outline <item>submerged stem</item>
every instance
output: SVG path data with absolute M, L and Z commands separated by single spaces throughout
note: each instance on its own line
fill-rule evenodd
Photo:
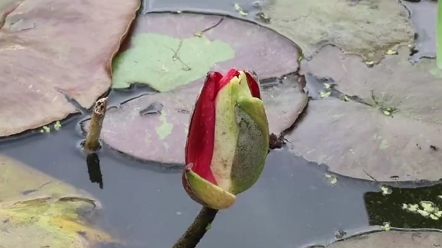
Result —
M 100 137 L 103 121 L 105 116 L 108 98 L 106 97 L 107 98 L 102 98 L 96 101 L 90 123 L 89 130 L 87 134 L 85 143 L 84 144 L 84 148 L 87 150 L 91 151 L 95 151 L 99 149 L 100 147 L 99 139 Z
M 438 9 L 437 7 L 437 12 L 436 37 L 436 57 L 437 67 L 442 70 L 442 1 L 437 1 Z
M 194 221 L 189 227 L 186 231 L 175 244 L 172 248 L 195 248 L 210 227 L 211 224 L 219 210 L 212 209 L 207 207 L 203 207 Z

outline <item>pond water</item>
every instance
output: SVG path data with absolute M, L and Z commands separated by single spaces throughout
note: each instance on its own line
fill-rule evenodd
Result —
M 392 211 L 392 207 L 409 202 L 418 202 L 439 194 L 442 186 L 436 182 L 394 182 L 394 178 L 388 183 L 355 179 L 329 173 L 326 165 L 317 165 L 282 149 L 273 151 L 269 154 L 266 166 L 261 178 L 253 188 L 240 195 L 237 201 L 231 209 L 220 212 L 212 226 L 198 247 L 222 248 L 227 247 L 262 248 L 274 247 L 283 248 L 324 246 L 337 240 L 370 231 L 379 231 L 385 222 L 390 222 L 392 227 L 414 229 L 418 228 L 431 229 L 441 229 L 442 225 L 421 218 L 417 219 L 414 214 L 404 212 Z M 72 116 L 62 122 L 62 128 L 56 132 L 41 134 L 35 131 L 21 137 L 2 140 L 0 144 L 0 153 L 12 157 L 62 181 L 89 192 L 101 202 L 103 206 L 99 221 L 103 228 L 114 236 L 126 242 L 125 248 L 156 248 L 171 247 L 194 219 L 201 207 L 191 200 L 184 191 L 181 184 L 181 165 L 169 165 L 135 160 L 115 151 L 104 145 L 99 154 L 99 167 L 88 167 L 85 155 L 79 150 L 79 144 L 85 137 L 80 131 L 79 123 L 87 117 L 88 113 L 82 115 Z M 189 0 L 184 3 L 176 0 L 160 1 L 146 1 L 144 12 L 187 8 L 192 9 L 222 12 L 231 11 L 231 2 Z M 146 91 L 143 87 L 130 90 L 110 93 L 111 105 L 116 105 Z M 390 194 L 382 195 L 381 185 L 387 185 L 394 191 Z M 114 245 L 105 245 L 102 247 L 117 247 Z M 102 188 L 98 182 L 102 180 Z

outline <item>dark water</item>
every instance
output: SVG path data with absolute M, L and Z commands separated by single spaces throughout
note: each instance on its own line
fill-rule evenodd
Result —
M 270 247 L 281 248 L 306 247 L 316 245 L 327 245 L 338 239 L 334 236 L 339 232 L 343 238 L 361 233 L 380 229 L 384 222 L 390 222 L 392 227 L 414 229 L 419 228 L 442 229 L 442 225 L 412 213 L 398 210 L 404 203 L 433 199 L 442 191 L 442 184 L 426 182 L 416 183 L 408 182 L 400 183 L 390 182 L 393 192 L 388 195 L 382 195 L 380 191 L 381 183 L 355 179 L 334 175 L 338 180 L 332 185 L 331 179 L 326 177 L 327 167 L 309 162 L 284 150 L 275 150 L 269 154 L 267 164 L 261 178 L 253 188 L 240 195 L 232 208 L 219 213 L 211 228 L 198 247 L 223 248 L 227 247 L 266 248 Z M 36 134 L 8 141 L 0 141 L 0 153 L 13 157 L 39 170 L 67 183 L 87 191 L 100 200 L 104 208 L 100 222 L 106 231 L 127 243 L 126 248 L 158 248 L 171 247 L 186 229 L 200 210 L 200 206 L 191 200 L 181 187 L 181 167 L 136 161 L 104 146 L 98 155 L 100 166 L 88 167 L 85 155 L 79 150 L 78 145 L 85 137 L 79 131 L 79 123 L 84 116 L 77 115 L 70 118 L 64 122 L 61 130 L 47 134 Z M 233 12 L 233 3 L 225 1 L 203 1 L 191 0 L 184 3 L 174 0 L 152 1 L 145 2 L 144 12 L 157 10 L 194 9 L 209 11 Z M 124 101 L 149 91 L 145 86 L 123 92 L 110 92 L 111 105 L 117 105 Z M 250 5 L 251 1 L 244 0 L 239 4 Z M 102 190 L 100 186 L 100 175 L 102 175 Z

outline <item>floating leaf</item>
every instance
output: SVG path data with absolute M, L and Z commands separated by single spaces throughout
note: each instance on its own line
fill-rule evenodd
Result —
M 127 63 L 124 70 L 116 68 L 114 86 L 119 87 L 123 85 L 117 82 L 133 83 L 131 82 L 146 83 L 163 93 L 149 94 L 126 102 L 121 107 L 108 110 L 103 124 L 102 139 L 113 148 L 124 153 L 143 160 L 152 160 L 167 163 L 183 163 L 188 124 L 195 100 L 208 70 L 215 69 L 224 73 L 231 68 L 235 68 L 255 71 L 260 79 L 278 78 L 298 69 L 298 50 L 296 46 L 283 37 L 268 29 L 243 21 L 226 18 L 220 23 L 221 17 L 213 15 L 184 14 L 180 15 L 164 14 L 149 14 L 138 18 L 132 39 L 144 34 L 150 37 L 166 37 L 171 40 L 188 39 L 195 39 L 182 45 L 177 55 L 192 71 L 182 71 L 178 61 L 173 60 L 174 53 L 164 45 L 173 44 L 164 42 L 160 44 L 153 41 L 157 46 L 148 52 L 135 55 L 143 57 L 143 61 L 134 59 L 135 54 L 126 57 L 120 54 L 118 64 Z M 279 82 L 271 81 L 262 84 L 262 95 L 269 122 L 270 132 L 278 135 L 291 126 L 306 106 L 308 98 L 297 82 L 297 78 L 291 74 Z M 214 43 L 223 44 L 224 49 L 211 48 L 218 58 L 226 58 L 224 62 L 216 61 L 209 57 L 208 47 Z M 219 25 L 204 34 L 202 38 L 193 37 L 194 30 L 202 30 L 219 22 Z M 163 74 L 158 73 L 156 61 L 160 61 L 168 71 Z M 161 106 L 161 111 L 146 111 L 158 108 L 154 106 Z M 136 60 L 141 67 L 131 66 Z M 81 125 L 87 130 L 89 121 Z M 180 42 L 176 42 L 174 50 L 178 48 Z M 191 42 L 197 42 L 195 47 Z M 134 46 L 144 46 L 138 43 Z
M 415 231 L 411 232 L 389 231 L 387 232 L 377 232 L 368 234 L 360 235 L 329 245 L 328 248 L 391 248 L 395 247 L 408 248 L 434 248 L 434 245 L 442 243 L 442 234 L 437 232 L 421 232 Z
M 391 47 L 391 44 L 408 44 L 413 42 L 414 31 L 408 19 L 409 14 L 407 9 L 400 3 L 395 1 L 369 1 L 362 4 L 350 5 L 348 1 L 334 0 L 327 1 L 317 0 L 304 1 L 300 0 L 280 0 L 272 2 L 268 5 L 262 9 L 273 18 L 270 24 L 265 24 L 300 45 L 306 57 L 311 57 L 323 44 L 331 43 L 341 48 L 346 52 L 360 54 L 367 60 L 377 62 L 383 58 L 386 48 Z M 434 33 L 434 29 L 427 32 Z
M 131 0 L 122 2 L 115 0 L 108 1 L 104 0 L 85 1 L 79 0 L 41 0 L 39 1 L 25 1 L 20 4 L 12 3 L 13 7 L 6 15 L 0 34 L 2 40 L 0 48 L 0 72 L 2 76 L 0 80 L 0 137 L 12 135 L 50 123 L 64 118 L 69 114 L 77 112 L 74 106 L 69 103 L 62 92 L 66 94 L 84 107 L 88 108 L 110 87 L 109 62 L 114 53 L 119 48 L 121 38 L 125 33 L 139 5 L 139 1 Z M 0 9 L 0 16 L 3 16 L 3 9 Z
M 400 47 L 398 56 L 389 56 L 369 70 L 357 55 L 344 55 L 339 49 L 327 46 L 307 63 L 310 72 L 319 77 L 329 77 L 340 84 L 333 88 L 348 95 L 357 96 L 366 104 L 354 101 L 346 102 L 330 96 L 327 100 L 317 100 L 309 102 L 309 111 L 292 134 L 286 136 L 294 153 L 312 161 L 327 164 L 332 172 L 358 178 L 367 178 L 366 172 L 380 181 L 389 181 L 391 175 L 396 175 L 403 181 L 420 179 L 437 180 L 442 178 L 442 171 L 437 166 L 442 160 L 442 152 L 431 152 L 430 145 L 442 144 L 442 136 L 438 135 L 442 127 L 442 103 L 442 88 L 441 79 L 429 73 L 436 66 L 433 60 L 422 60 L 419 64 L 413 65 L 408 62 L 408 48 Z M 372 91 L 380 106 L 388 107 L 393 106 L 400 110 L 387 117 L 374 102 L 372 98 Z M 423 148 L 418 150 L 417 144 Z M 428 149 L 424 149 L 424 143 Z
M 92 215 L 96 209 L 100 208 L 100 204 L 89 195 L 30 168 L 10 158 L 0 155 L 0 231 L 0 246 L 11 248 L 36 247 L 53 247 L 82 248 L 91 247 L 98 242 L 117 242 L 104 232 L 92 226 L 88 216 Z

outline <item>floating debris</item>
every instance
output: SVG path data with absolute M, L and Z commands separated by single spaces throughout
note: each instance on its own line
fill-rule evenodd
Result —
M 54 125 L 54 129 L 58 131 L 61 127 L 61 125 L 60 121 L 57 121 Z
M 386 186 L 382 185 L 381 188 L 382 194 L 383 196 L 391 194 L 393 192 L 392 189 Z
M 385 231 L 390 231 L 391 227 L 389 222 L 384 222 L 384 223 L 381 227 L 382 230 Z
M 335 238 L 339 240 L 344 238 L 345 236 L 346 234 L 347 236 L 347 232 L 346 232 L 342 230 L 338 230 L 335 234 Z
M 331 92 L 330 91 L 326 92 L 321 91 L 320 94 L 321 98 L 326 98 L 330 96 Z
M 436 205 L 436 204 L 430 201 L 422 201 L 418 204 L 403 204 L 402 209 L 413 213 L 417 213 L 424 217 L 428 217 L 434 220 L 438 220 L 442 217 L 442 213 Z
M 264 23 L 270 23 L 271 19 L 270 17 L 263 12 L 258 12 L 255 17 L 255 19 Z
M 248 14 L 248 13 L 243 11 L 242 7 L 237 3 L 235 3 L 234 6 L 235 10 L 242 16 L 247 16 Z
M 334 185 L 335 184 L 337 183 L 338 179 L 330 174 L 326 173 L 328 174 L 325 174 L 325 176 L 328 180 L 329 178 L 329 182 Z
M 438 209 L 434 203 L 430 201 L 422 201 L 421 200 L 420 205 L 423 209 L 424 211 L 432 213 L 436 211 L 438 211 Z
M 382 108 L 382 110 L 383 114 L 387 116 L 391 116 L 393 113 L 398 111 L 398 109 L 397 108 L 389 107 L 385 107 L 387 108 Z
M 299 55 L 297 61 L 300 62 L 305 58 L 301 55 Z
M 210 229 L 211 227 L 211 223 L 210 223 L 208 224 L 207 225 L 205 229 L 206 229 L 206 231 Z
M 371 67 L 374 65 L 374 61 L 366 61 L 365 64 Z
M 47 126 L 43 126 L 41 130 L 40 129 L 40 133 L 49 133 L 51 131 L 49 127 Z
M 388 55 L 397 55 L 398 53 L 396 50 L 390 49 L 385 53 Z

